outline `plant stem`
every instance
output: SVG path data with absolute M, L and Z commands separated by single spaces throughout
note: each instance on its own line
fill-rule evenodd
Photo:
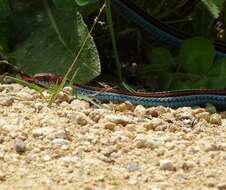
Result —
M 112 17 L 111 11 L 110 0 L 105 0 L 106 7 L 105 9 L 107 20 L 107 21 L 110 31 L 112 42 L 113 50 L 115 57 L 116 65 L 119 78 L 120 82 L 122 82 L 122 78 L 121 65 L 119 59 L 119 57 L 116 44 L 116 40 L 114 30 L 113 28 Z

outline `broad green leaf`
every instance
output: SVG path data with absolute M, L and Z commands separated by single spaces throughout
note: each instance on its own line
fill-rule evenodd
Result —
M 179 52 L 178 59 L 179 62 L 184 70 L 188 73 L 205 75 L 208 71 L 212 65 L 213 63 L 215 53 L 214 51 L 214 47 L 210 41 L 204 38 L 200 37 L 194 37 L 183 42 L 182 46 Z
M 169 71 L 171 66 L 174 64 L 174 60 L 168 49 L 164 48 L 155 48 L 153 49 L 152 49 L 151 53 L 148 54 L 149 64 L 147 64 L 145 65 L 143 70 L 147 72 L 163 71 L 164 72 Z
M 24 73 L 31 75 L 42 72 L 49 72 L 64 75 L 69 67 L 72 63 L 82 44 L 86 36 L 88 35 L 88 40 L 72 72 L 72 75 L 79 67 L 79 72 L 73 80 L 78 83 L 84 83 L 92 79 L 100 74 L 100 66 L 98 54 L 92 38 L 88 33 L 87 28 L 80 14 L 77 10 L 68 12 L 56 10 L 52 7 L 48 7 L 47 12 L 43 9 L 41 9 L 37 12 L 27 10 L 23 15 L 27 15 L 27 20 L 29 17 L 29 22 L 21 18 L 21 14 L 15 15 L 15 31 L 17 31 L 17 27 L 22 26 L 29 29 L 29 34 L 26 34 L 22 41 L 16 45 L 16 47 L 11 54 L 14 63 Z M 30 30 L 29 23 L 32 23 L 34 27 Z
M 201 1 L 208 9 L 214 17 L 214 18 L 218 18 L 221 11 L 223 7 L 223 2 L 224 4 L 225 0 L 201 0 Z

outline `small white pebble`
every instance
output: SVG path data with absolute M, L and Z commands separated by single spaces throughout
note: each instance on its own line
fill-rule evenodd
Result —
M 160 169 L 162 170 L 175 171 L 176 169 L 172 163 L 171 160 L 165 159 L 166 160 L 161 160 L 159 164 L 160 165 Z
M 57 139 L 53 139 L 52 142 L 53 145 L 66 145 L 70 142 L 69 141 L 61 138 L 55 138 Z
M 146 108 L 145 107 L 141 105 L 137 105 L 134 110 L 134 114 L 137 116 L 142 117 L 144 116 L 146 112 Z
M 138 170 L 139 169 L 139 165 L 138 162 L 137 162 L 132 161 L 128 163 L 127 168 L 128 172 L 133 172 Z
M 210 117 L 210 123 L 212 124 L 216 124 L 221 125 L 222 124 L 222 120 L 220 115 L 218 114 L 212 114 Z
M 43 157 L 43 161 L 50 161 L 51 159 L 52 158 L 48 155 L 46 155 Z
M 69 86 L 67 86 L 63 88 L 63 92 L 69 95 L 71 95 L 73 92 L 73 88 Z

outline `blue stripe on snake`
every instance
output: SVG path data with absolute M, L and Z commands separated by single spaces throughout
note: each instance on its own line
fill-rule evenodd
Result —
M 147 97 L 128 95 L 124 94 L 120 94 L 112 92 L 97 91 L 88 89 L 81 87 L 76 87 L 76 92 L 79 94 L 84 95 L 88 97 L 95 98 L 99 100 L 105 101 L 120 102 L 128 101 L 132 103 L 138 105 L 142 105 L 146 107 L 153 106 L 160 106 L 158 105 L 166 106 L 174 108 L 186 106 L 191 106 L 204 105 L 208 103 L 210 103 L 214 105 L 220 109 L 222 109 L 226 108 L 226 97 L 225 95 L 205 94 L 200 94 L 183 96 L 167 97 Z
M 167 44 L 176 49 L 178 49 L 181 45 L 184 39 L 182 39 L 172 34 L 174 33 L 174 32 L 171 27 L 168 26 L 162 23 L 156 19 L 150 16 L 148 16 L 149 18 L 153 20 L 153 21 L 148 20 L 147 18 L 136 11 L 135 8 L 138 9 L 138 7 L 135 7 L 134 3 L 131 2 L 126 0 L 111 0 L 112 4 L 121 15 L 122 15 L 132 22 L 133 22 L 146 32 L 150 33 L 152 37 L 166 44 Z M 216 58 L 226 57 L 226 53 L 220 50 L 216 50 Z M 160 29 L 159 24 L 163 25 Z M 225 49 L 224 45 L 220 45 Z M 178 33 L 182 33 L 183 32 L 177 31 Z M 169 31 L 172 30 L 171 34 Z M 167 28 L 168 30 L 167 32 L 166 30 Z

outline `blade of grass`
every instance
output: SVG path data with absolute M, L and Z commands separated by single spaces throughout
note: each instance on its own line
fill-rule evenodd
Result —
M 48 106 L 52 106 L 51 105 L 56 98 L 56 97 L 63 88 L 65 84 L 69 77 L 69 75 L 71 72 L 74 66 L 82 51 L 83 50 L 87 40 L 88 40 L 89 36 L 92 32 L 100 16 L 104 9 L 105 5 L 105 3 L 100 9 L 99 13 L 98 14 L 98 15 L 94 21 L 94 22 L 90 30 L 82 43 L 81 47 L 80 47 L 78 52 L 75 57 L 73 61 L 65 75 L 63 79 L 56 92 L 52 94 L 48 103 Z
M 105 10 L 107 21 L 109 28 L 111 36 L 112 42 L 113 50 L 115 57 L 116 65 L 119 78 L 120 82 L 122 82 L 122 77 L 121 64 L 120 64 L 118 52 L 116 44 L 116 40 L 114 30 L 113 28 L 112 17 L 111 11 L 110 0 L 105 0 L 106 7 Z
M 46 97 L 43 95 L 44 88 L 41 87 L 37 85 L 23 80 L 13 77 L 9 76 L 5 76 L 4 79 L 5 80 L 7 80 L 15 82 L 23 85 L 28 87 L 29 88 L 34 90 L 38 92 L 41 96 L 42 97 L 47 101 Z
M 112 43 L 113 49 L 113 50 L 115 57 L 117 71 L 119 78 L 122 87 L 131 92 L 134 92 L 134 88 L 133 90 L 129 85 L 124 82 L 123 83 L 122 74 L 121 66 L 120 62 L 117 48 L 116 44 L 116 40 L 115 33 L 113 27 L 112 17 L 111 10 L 110 0 L 105 0 L 106 7 L 105 9 L 107 20 L 107 21 L 109 28 L 111 36 Z

